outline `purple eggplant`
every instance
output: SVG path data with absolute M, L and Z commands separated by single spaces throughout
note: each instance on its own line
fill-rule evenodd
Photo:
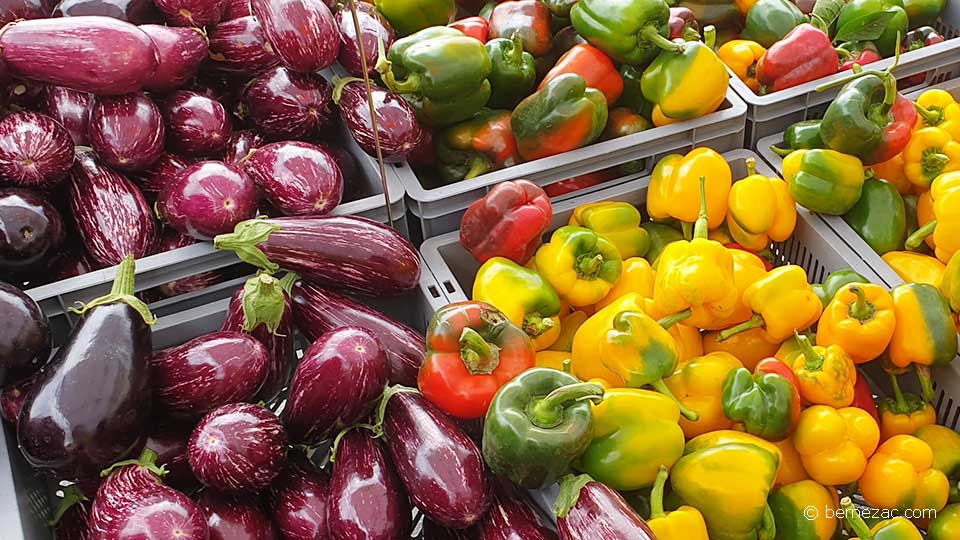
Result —
M 91 503 L 77 485 L 73 484 L 63 489 L 64 496 L 59 502 L 52 522 L 55 532 L 55 540 L 89 540 L 90 536 L 89 526 Z
M 311 282 L 301 281 L 294 286 L 292 294 L 296 327 L 311 341 L 319 339 L 324 334 L 342 326 L 357 326 L 368 330 L 378 337 L 386 350 L 390 373 L 390 383 L 416 387 L 418 371 L 426 349 L 423 334 L 392 318 L 343 295 L 321 287 Z
M 101 95 L 119 95 L 140 91 L 153 76 L 159 62 L 158 51 L 148 35 L 132 24 L 106 17 L 89 16 L 23 21 L 9 27 L 0 35 L 0 57 L 13 75 Z
M 243 164 L 245 170 L 271 204 L 285 215 L 320 215 L 329 213 L 341 202 L 343 190 L 343 181 L 339 167 L 334 156 L 323 148 L 312 144 L 296 141 L 288 141 L 269 144 L 258 149 Z
M 0 321 L 4 321 L 0 328 L 0 385 L 16 384 L 35 374 L 48 361 L 51 348 L 51 340 L 48 320 L 36 302 L 16 287 L 0 282 Z
M 194 430 L 189 441 L 188 458 L 194 475 L 205 485 L 225 493 L 257 492 L 267 488 L 285 466 L 287 437 L 281 422 L 270 410 L 258 405 L 243 403 L 236 403 L 219 407 L 205 416 Z
M 143 25 L 139 28 L 150 37 L 158 51 L 159 64 L 153 77 L 145 84 L 145 88 L 151 92 L 168 93 L 181 87 L 196 74 L 202 62 L 208 57 L 208 44 L 206 36 L 199 29 L 191 28 L 172 27 L 157 25 Z
M 121 96 L 105 96 L 97 99 L 90 118 L 89 135 L 91 144 L 104 164 L 123 172 L 131 172 L 145 170 L 154 164 L 163 152 L 164 146 L 164 123 L 159 109 L 152 100 L 142 93 L 134 93 Z
M 228 21 L 252 15 L 252 13 L 250 9 L 249 0 L 224 0 L 224 13 L 221 21 Z
M 333 437 L 342 429 L 358 422 L 368 415 L 377 403 L 388 381 L 388 367 L 384 348 L 374 334 L 362 328 L 346 326 L 324 334 L 306 350 L 291 383 L 287 403 L 281 415 L 292 441 L 298 443 L 315 444 Z
M 356 25 L 350 7 L 346 4 L 339 8 L 336 15 L 340 37 L 340 47 L 338 59 L 341 66 L 354 76 L 363 77 L 363 65 L 361 59 L 359 43 L 362 39 L 368 73 L 372 78 L 376 73 L 375 65 L 378 59 L 378 40 L 382 40 L 385 50 L 389 50 L 395 38 L 394 32 L 388 21 L 382 16 L 374 5 L 366 2 L 357 2 L 356 6 L 360 29 L 360 35 L 358 39 Z
M 356 158 L 348 151 L 342 147 L 329 144 L 317 144 L 331 154 L 339 167 L 343 181 L 343 203 L 352 200 L 357 197 L 360 191 L 360 184 L 363 180 L 361 176 L 360 169 Z
M 261 25 L 252 15 L 219 23 L 210 37 L 210 57 L 216 67 L 220 70 L 248 75 L 255 76 L 278 65 L 280 60 L 265 37 Z
M 401 484 L 380 442 L 376 440 L 365 430 L 355 429 L 347 433 L 340 441 L 336 451 L 336 460 L 331 478 L 327 508 L 327 520 L 331 540 L 405 540 L 409 538 L 411 509 Z
M 234 132 L 229 142 L 224 158 L 224 162 L 234 165 L 238 164 L 250 155 L 251 151 L 260 148 L 265 142 L 261 135 L 254 130 L 242 130 Z
M 209 540 L 277 540 L 277 534 L 273 524 L 256 499 L 223 496 L 207 490 L 200 495 L 197 502 L 204 511 L 207 517 L 207 523 L 210 534 Z
M 294 71 L 304 73 L 312 73 L 328 67 L 336 61 L 339 51 L 340 42 L 336 22 L 330 10 L 322 0 L 251 0 L 250 5 L 253 14 L 262 25 L 267 38 L 285 66 Z
M 263 385 L 270 363 L 269 353 L 261 343 L 249 335 L 236 332 L 216 332 L 198 337 L 182 345 L 157 352 L 150 357 L 152 383 L 156 405 L 175 415 L 184 416 L 201 416 L 223 405 L 251 400 Z
M 52 258 L 47 265 L 48 272 L 54 277 L 53 281 L 57 281 L 85 274 L 91 271 L 103 268 L 105 266 L 92 259 L 78 242 L 77 244 L 68 246 L 67 250 L 58 257 Z
M 39 111 L 44 95 L 46 86 L 42 83 L 34 81 L 21 79 L 15 79 L 6 83 L 5 94 L 5 102 L 9 105 L 18 107 L 22 109 Z M 5 76 L 2 80 L 6 82 L 9 77 Z
M 654 540 L 657 538 L 644 521 L 629 505 L 620 494 L 604 484 L 593 480 L 587 475 L 574 476 L 569 475 L 561 481 L 560 494 L 556 508 L 558 529 L 560 540 L 580 540 L 586 538 L 601 540 Z
M 444 527 L 425 517 L 423 524 L 424 540 L 478 540 L 479 536 L 478 526 L 474 526 L 463 529 L 452 529 Z
M 67 129 L 71 136 L 75 145 L 89 145 L 89 129 L 91 113 L 94 105 L 95 97 L 91 94 L 57 86 L 47 86 L 44 98 L 44 111 Z
M 44 6 L 42 0 L 0 0 L 0 25 L 6 25 L 14 21 L 21 19 L 41 19 L 47 17 L 47 11 Z
M 388 400 L 383 425 L 384 437 L 395 467 L 413 503 L 423 511 L 424 515 L 446 527 L 461 529 L 474 525 L 482 518 L 491 503 L 486 469 L 478 447 L 451 419 L 420 394 L 390 388 L 383 398 Z
M 224 281 L 224 274 L 218 271 L 211 271 L 190 275 L 161 285 L 157 289 L 163 298 L 169 298 L 204 289 Z M 198 243 L 196 239 L 181 234 L 173 228 L 165 227 L 160 236 L 156 253 L 163 253 Z
M 503 478 L 493 478 L 493 503 L 478 527 L 479 531 L 479 540 L 557 540 L 557 534 L 543 523 L 538 513 L 509 481 Z
M 232 124 L 229 114 L 220 102 L 192 91 L 179 91 L 166 100 L 164 106 L 164 117 L 166 121 L 168 138 L 171 147 L 186 156 L 201 157 L 209 157 L 222 155 L 226 148 L 232 134 Z
M 269 500 L 272 517 L 284 540 L 330 540 L 327 518 L 327 506 L 329 498 L 329 478 L 325 472 L 316 469 L 304 458 L 294 457 L 283 473 L 272 485 L 269 492 Z
M 417 119 L 415 110 L 405 99 L 373 84 L 372 92 L 383 161 L 394 163 L 405 161 L 423 142 L 426 132 Z M 358 145 L 369 155 L 376 156 L 376 145 L 370 112 L 367 90 L 364 81 L 345 79 L 338 83 L 338 101 L 340 116 Z
M 183 234 L 202 240 L 207 240 L 231 230 L 239 223 L 254 216 L 257 209 L 257 192 L 253 180 L 237 167 L 214 161 L 204 161 L 183 169 L 163 191 L 158 200 L 159 213 L 167 223 Z
M 152 0 L 61 0 L 52 13 L 52 17 L 102 16 L 116 19 L 138 25 L 162 22 L 162 16 L 156 8 Z
M 105 265 L 117 265 L 127 256 L 139 258 L 152 254 L 156 245 L 156 225 L 151 208 L 140 191 L 130 180 L 102 165 L 88 152 L 79 152 L 70 177 L 70 203 L 74 224 L 87 251 L 93 259 Z
M 208 70 L 204 69 L 200 71 L 196 77 L 185 85 L 184 90 L 192 91 L 221 103 L 225 110 L 232 111 L 236 108 L 240 98 L 249 80 L 240 80 L 236 75 L 212 69 Z M 242 109 L 238 114 L 238 118 L 245 119 Z
M 309 73 L 298 73 L 282 67 L 276 67 L 263 73 L 249 85 L 244 93 L 244 104 L 251 119 L 261 133 L 269 139 L 300 139 L 318 134 L 322 129 L 334 126 L 334 108 L 331 85 L 320 75 Z
M 170 153 L 163 153 L 150 168 L 137 174 L 132 176 L 132 178 L 136 184 L 144 193 L 152 196 L 156 196 L 164 190 L 166 186 L 172 184 L 178 173 L 193 163 L 190 160 Z M 165 251 L 161 249 L 160 252 Z
M 202 27 L 215 24 L 220 21 L 224 10 L 224 0 L 154 0 L 157 7 L 166 17 L 168 21 L 175 26 L 196 27 Z
M 310 279 L 374 295 L 393 295 L 411 291 L 418 286 L 421 271 L 419 255 L 409 240 L 394 230 L 380 223 L 358 216 L 301 216 L 247 221 L 238 225 L 233 233 L 220 235 L 215 240 L 216 248 L 236 251 L 242 260 L 269 270 L 275 270 L 281 267 Z
M 86 305 L 84 315 L 64 344 L 40 373 L 36 385 L 24 404 L 18 424 L 18 440 L 21 451 L 32 466 L 58 473 L 61 477 L 70 479 L 96 476 L 105 467 L 125 457 L 141 441 L 151 409 L 148 357 L 152 348 L 150 325 L 155 320 L 145 305 L 133 296 L 135 265 L 132 257 L 124 260 L 118 269 L 111 294 Z
M 18 383 L 5 386 L 0 390 L 0 417 L 15 428 L 18 422 L 20 412 L 31 390 L 35 384 L 36 378 L 35 376 Z
M 0 275 L 5 274 L 23 276 L 32 271 L 43 268 L 47 262 L 53 259 L 64 242 L 65 231 L 62 217 L 54 205 L 42 195 L 25 189 L 13 188 L 0 190 Z
M 65 177 L 74 160 L 74 144 L 69 132 L 51 117 L 33 112 L 18 112 L 5 117 L 0 122 L 0 176 L 20 187 L 48 190 L 58 185 Z
M 165 467 L 167 473 L 164 477 L 164 483 L 173 488 L 187 493 L 195 491 L 201 486 L 192 473 L 187 456 L 188 441 L 194 426 L 192 422 L 162 420 L 164 421 L 154 421 L 140 449 L 135 454 L 141 452 L 144 448 L 149 449 L 157 454 L 156 463 Z

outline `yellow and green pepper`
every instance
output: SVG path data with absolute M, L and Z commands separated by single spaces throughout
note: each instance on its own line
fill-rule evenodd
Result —
M 683 506 L 670 513 L 665 512 L 663 505 L 664 490 L 669 474 L 667 466 L 661 465 L 650 498 L 651 514 L 647 524 L 659 540 L 709 540 L 705 520 L 699 510 L 689 506 Z
M 747 162 L 748 176 L 732 185 L 728 198 L 728 212 L 726 222 L 733 240 L 738 244 L 750 250 L 758 251 L 767 248 L 771 242 L 783 242 L 791 236 L 795 227 L 797 218 L 796 206 L 785 181 L 775 177 L 768 177 L 755 173 L 755 159 L 749 158 Z
M 960 212 L 956 212 L 960 205 L 960 172 L 953 172 L 937 176 L 930 187 L 930 196 L 932 197 L 934 218 L 922 226 L 907 239 L 905 245 L 909 249 L 913 249 L 919 246 L 924 239 L 932 234 L 937 258 L 945 263 L 960 249 Z
M 587 228 L 571 226 L 565 226 L 558 229 L 553 233 L 549 242 L 538 249 L 535 256 L 536 265 L 545 278 L 556 290 L 562 299 L 577 307 L 591 305 L 600 300 L 609 292 L 620 277 L 622 265 L 621 257 L 615 245 L 604 237 Z
M 485 262 L 476 273 L 473 289 L 473 299 L 491 304 L 499 309 L 515 324 L 524 330 L 531 339 L 535 350 L 543 350 L 552 345 L 557 339 L 561 330 L 559 315 L 561 306 L 559 297 L 553 287 L 537 272 L 521 266 L 508 259 L 500 257 L 494 257 Z
M 884 398 L 880 403 L 878 409 L 880 419 L 881 439 L 886 440 L 898 435 L 913 435 L 919 428 L 936 423 L 936 411 L 930 404 L 915 394 L 903 392 L 900 387 L 898 376 L 890 374 L 891 384 L 895 396 Z
M 822 314 L 823 306 L 808 281 L 806 273 L 801 266 L 793 265 L 785 265 L 774 269 L 748 287 L 743 294 L 743 302 L 754 312 L 754 316 L 748 321 L 721 332 L 720 339 L 726 339 L 738 333 L 754 328 L 763 327 L 769 336 L 771 341 L 780 342 L 787 339 L 797 331 L 804 330 L 814 324 Z
M 796 202 L 803 207 L 815 212 L 832 215 L 842 215 L 849 211 L 860 198 L 865 176 L 862 162 L 856 157 L 825 149 L 801 149 L 790 153 L 783 161 L 782 168 L 783 174 L 790 187 L 790 192 Z
M 841 288 L 825 310 L 818 323 L 816 344 L 825 348 L 835 344 L 840 347 L 858 364 L 868 362 L 878 357 L 885 351 L 891 340 L 896 323 L 892 298 L 885 288 L 874 284 L 848 284 Z
M 685 418 L 680 418 L 680 425 L 687 438 L 692 438 L 708 432 L 730 429 L 734 423 L 724 413 L 722 400 L 723 384 L 730 373 L 742 367 L 740 361 L 729 352 L 714 352 L 683 362 L 672 376 L 664 380 L 665 384 L 683 405 L 699 413 L 699 419 L 691 422 Z
M 639 227 L 643 218 L 638 209 L 629 203 L 616 201 L 606 201 L 581 205 L 576 208 L 570 218 L 568 225 L 584 227 L 593 230 L 614 244 L 624 260 L 635 257 L 644 257 L 649 247 L 649 237 L 647 231 Z
M 837 408 L 850 406 L 853 401 L 857 372 L 853 360 L 842 348 L 836 345 L 825 347 L 813 347 L 805 336 L 796 334 L 803 352 L 793 360 L 792 368 L 799 382 L 801 395 L 808 402 Z
M 939 511 L 947 504 L 950 488 L 947 478 L 943 472 L 933 468 L 933 452 L 929 445 L 920 439 L 909 435 L 897 435 L 882 443 L 870 460 L 859 482 L 860 491 L 867 503 L 874 507 L 902 512 L 909 509 L 927 509 Z
M 777 528 L 779 540 L 831 540 L 838 528 L 837 511 L 839 503 L 836 491 L 811 480 L 803 480 L 798 482 L 781 486 L 771 493 L 769 502 Z

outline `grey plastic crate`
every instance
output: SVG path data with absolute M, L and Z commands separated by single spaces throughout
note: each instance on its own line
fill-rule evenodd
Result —
M 759 139 L 782 132 L 791 124 L 803 120 L 820 118 L 829 102 L 838 94 L 839 87 L 816 93 L 816 87 L 842 78 L 849 75 L 848 71 L 788 89 L 762 96 L 756 94 L 738 78 L 731 74 L 731 87 L 747 103 L 746 124 L 746 147 L 753 149 L 757 147 Z M 926 81 L 915 89 L 932 85 L 960 75 L 960 39 L 956 39 L 960 34 L 960 2 L 948 2 L 935 28 L 948 39 L 943 43 L 902 54 L 895 75 L 900 80 L 922 73 L 927 73 Z M 893 59 L 889 58 L 869 65 L 866 69 L 884 69 L 893 63 Z
M 485 174 L 469 180 L 432 188 L 406 164 L 398 164 L 398 171 L 408 199 L 408 205 L 414 217 L 419 219 L 424 239 L 458 229 L 460 219 L 467 206 L 485 195 L 492 186 L 503 181 L 524 178 L 545 185 L 620 165 L 631 161 L 652 158 L 647 164 L 665 154 L 686 151 L 699 146 L 708 146 L 722 152 L 742 147 L 746 104 L 730 89 L 727 99 L 718 111 L 699 118 L 653 129 L 608 141 L 599 142 L 582 148 Z M 612 185 L 616 180 L 602 184 Z

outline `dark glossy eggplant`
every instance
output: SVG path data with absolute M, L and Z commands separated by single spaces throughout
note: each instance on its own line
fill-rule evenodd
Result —
M 356 6 L 358 19 L 360 27 L 360 37 L 358 38 L 355 22 L 349 5 L 342 5 L 337 11 L 336 16 L 340 37 L 340 47 L 338 61 L 352 76 L 363 77 L 363 65 L 361 59 L 359 43 L 362 39 L 368 73 L 372 78 L 376 73 L 375 65 L 378 59 L 378 39 L 383 41 L 385 51 L 389 49 L 395 38 L 394 32 L 388 21 L 382 16 L 374 5 L 366 2 L 357 2 Z
M 253 14 L 262 25 L 267 38 L 285 66 L 297 72 L 311 73 L 327 68 L 337 60 L 340 43 L 336 22 L 330 10 L 322 0 L 251 0 L 251 9 Z
M 186 156 L 199 157 L 213 157 L 222 155 L 226 148 L 232 134 L 232 123 L 229 115 L 221 103 L 198 93 L 189 91 L 179 91 L 171 96 L 165 101 L 163 110 L 167 128 L 168 141 L 172 149 Z
M 23 21 L 9 27 L 0 35 L 0 57 L 13 75 L 101 95 L 119 95 L 140 91 L 153 76 L 159 62 L 158 52 L 149 36 L 132 24 L 106 17 L 87 16 Z
M 91 501 L 87 499 L 76 485 L 72 485 L 64 489 L 64 496 L 59 502 L 59 507 L 55 513 L 53 523 L 56 540 L 90 540 L 90 534 L 89 525 L 90 521 Z
M 428 518 L 424 518 L 423 525 L 424 540 L 478 540 L 479 536 L 478 526 L 473 526 L 463 529 L 451 529 L 438 524 Z
M 36 386 L 24 404 L 18 424 L 18 438 L 20 449 L 29 463 L 36 468 L 53 471 L 68 479 L 96 476 L 104 468 L 124 457 L 138 444 L 145 431 L 151 408 L 148 357 L 152 350 L 150 324 L 155 320 L 145 305 L 134 297 L 134 259 L 128 258 L 119 266 L 111 295 L 87 304 L 84 316 L 74 328 L 66 343 L 59 349 L 38 378 Z
M 347 326 L 326 333 L 306 350 L 294 375 L 282 417 L 291 439 L 295 443 L 315 444 L 333 437 L 341 430 L 362 420 L 374 409 L 387 384 L 389 372 L 384 348 L 374 334 L 362 328 Z
M 36 377 L 34 376 L 18 383 L 5 386 L 0 390 L 0 418 L 15 428 L 19 419 L 19 415 L 31 389 L 35 385 Z
M 254 498 L 244 497 L 229 497 L 217 494 L 207 489 L 199 497 L 197 501 L 207 516 L 207 523 L 210 534 L 209 540 L 277 540 L 277 534 L 273 524 L 262 508 L 258 500 Z
M 18 79 L 8 80 L 10 74 L 6 74 L 2 79 L 6 84 L 4 95 L 0 96 L 5 98 L 5 102 L 9 105 L 32 111 L 39 110 L 44 96 L 46 85 L 40 82 L 23 79 Z
M 385 162 L 396 163 L 406 161 L 407 157 L 420 146 L 427 135 L 417 118 L 414 108 L 401 96 L 374 85 L 371 90 L 377 117 L 377 124 L 383 158 Z M 370 112 L 366 84 L 359 80 L 344 79 L 338 83 L 337 89 L 341 91 L 337 96 L 340 117 L 359 146 L 369 155 L 376 156 L 376 144 Z
M 280 473 L 286 462 L 286 433 L 279 419 L 269 410 L 259 405 L 236 403 L 217 408 L 202 419 L 194 430 L 189 441 L 188 458 L 194 475 L 206 486 L 225 493 L 257 492 L 267 488 Z
M 204 161 L 183 169 L 164 190 L 158 199 L 159 213 L 168 224 L 183 234 L 202 240 L 208 240 L 219 234 L 232 230 L 237 224 L 254 216 L 257 209 L 257 198 L 256 187 L 252 179 L 237 167 L 214 161 Z
M 479 522 L 491 504 L 488 475 L 479 449 L 460 427 L 424 397 L 418 393 L 390 388 L 384 398 L 388 400 L 383 425 L 384 437 L 395 467 L 411 500 L 426 516 L 444 526 L 452 528 L 466 528 Z
M 318 143 L 317 145 L 323 148 L 333 156 L 340 170 L 343 181 L 343 198 L 342 202 L 349 202 L 363 195 L 361 188 L 364 180 L 361 176 L 360 168 L 355 157 L 347 150 L 340 146 L 329 144 Z
M 209 49 L 206 35 L 196 28 L 171 27 L 158 25 L 143 25 L 139 28 L 150 37 L 158 51 L 159 64 L 154 75 L 145 85 L 145 89 L 162 94 L 171 92 L 181 87 L 196 74 L 202 63 L 207 57 Z
M 278 66 L 262 74 L 249 85 L 244 94 L 243 101 L 250 118 L 262 134 L 269 139 L 300 139 L 318 134 L 321 130 L 334 126 L 334 108 L 331 85 L 321 76 L 311 73 L 297 73 L 286 68 Z
M 179 172 L 191 165 L 192 161 L 183 157 L 168 153 L 163 153 L 150 168 L 140 173 L 131 176 L 138 187 L 146 194 L 155 196 L 164 190 L 165 187 L 173 183 Z M 157 250 L 161 252 L 164 250 Z
M 657 538 L 641 517 L 630 506 L 620 494 L 607 486 L 584 475 L 577 477 L 571 475 L 561 480 L 561 488 L 556 510 L 558 517 L 557 521 L 560 540 L 580 540 L 586 538 L 601 540 L 653 540 Z
M 278 65 L 280 60 L 267 40 L 257 19 L 251 16 L 247 16 L 219 23 L 210 36 L 210 47 L 209 56 L 219 70 L 255 76 Z
M 557 540 L 557 534 L 544 524 L 539 514 L 515 487 L 506 479 L 498 477 L 493 479 L 493 504 L 478 526 L 479 534 L 479 540 Z
M 216 332 L 200 336 L 182 345 L 157 352 L 150 357 L 152 385 L 157 406 L 177 416 L 201 416 L 223 405 L 251 400 L 261 388 L 267 376 L 270 360 L 268 351 L 258 340 L 244 333 L 232 332 Z
M 286 141 L 266 145 L 256 150 L 243 164 L 245 170 L 254 181 L 269 202 L 284 215 L 321 215 L 329 213 L 341 202 L 343 190 L 343 181 L 339 167 L 334 156 L 321 147 L 308 143 L 296 141 Z
M 51 340 L 48 320 L 37 303 L 22 291 L 11 285 L 0 282 L 0 321 L 4 321 L 0 327 L 0 385 L 10 385 L 19 383 L 32 376 L 48 361 L 51 348 Z
M 69 132 L 51 117 L 42 114 L 30 112 L 19 112 L 11 114 L 0 120 L 0 177 L 19 187 L 47 190 L 56 186 L 65 178 L 74 158 L 74 144 Z
M 239 80 L 236 75 L 216 70 L 202 69 L 192 81 L 188 82 L 184 89 L 195 92 L 221 103 L 226 110 L 233 111 L 239 102 L 239 100 L 249 80 Z
M 70 176 L 70 203 L 74 225 L 79 234 L 87 253 L 95 260 L 106 265 L 117 265 L 128 255 L 139 259 L 153 253 L 156 246 L 156 225 L 152 209 L 140 191 L 131 181 L 97 162 L 90 152 L 79 152 Z
M 151 424 L 151 428 L 138 452 L 142 452 L 143 448 L 149 449 L 157 454 L 156 463 L 164 466 L 167 472 L 163 479 L 165 484 L 184 493 L 189 493 L 198 490 L 200 485 L 192 473 L 187 456 L 188 441 L 195 422 L 185 421 L 155 420 Z
M 132 172 L 146 170 L 158 160 L 164 149 L 165 133 L 164 122 L 159 109 L 154 102 L 143 93 L 134 93 L 121 96 L 105 96 L 97 99 L 90 116 L 89 133 L 91 145 L 103 163 L 121 172 Z
M 268 496 L 272 518 L 284 540 L 330 540 L 327 518 L 327 506 L 329 498 L 329 478 L 326 472 L 316 469 L 302 457 L 294 456 L 283 473 L 272 485 Z
M 220 235 L 215 240 L 216 248 L 236 251 L 242 260 L 265 269 L 276 270 L 281 267 L 309 279 L 374 295 L 393 295 L 411 291 L 418 286 L 421 271 L 419 255 L 410 242 L 398 232 L 380 223 L 358 216 L 302 216 L 248 221 L 237 225 L 234 233 Z
M 260 148 L 265 142 L 262 136 L 254 130 L 241 130 L 234 132 L 229 142 L 224 158 L 224 162 L 235 165 L 250 155 L 251 151 Z
M 31 271 L 43 268 L 45 264 L 55 257 L 64 242 L 65 234 L 63 220 L 59 212 L 52 203 L 39 193 L 19 188 L 0 189 L 0 275 L 15 275 L 23 277 Z
M 89 127 L 91 113 L 94 105 L 95 97 L 91 94 L 57 86 L 47 86 L 44 97 L 44 111 L 67 129 L 71 136 L 75 145 L 85 146 L 89 144 Z
M 152 0 L 61 0 L 52 13 L 52 17 L 102 16 L 116 19 L 138 25 L 161 22 L 163 18 L 155 6 Z
M 5 25 L 16 20 L 23 19 L 41 19 L 47 17 L 47 11 L 44 6 L 42 0 L 0 0 L 0 25 Z
M 392 318 L 351 298 L 307 281 L 295 283 L 292 293 L 294 309 L 294 318 L 297 328 L 310 340 L 317 340 L 324 334 L 342 326 L 357 326 L 368 330 L 378 337 L 387 353 L 391 384 L 416 386 L 418 373 L 426 348 L 423 334 Z
M 228 21 L 252 15 L 252 13 L 250 9 L 249 0 L 224 0 L 224 13 L 221 21 Z
M 166 17 L 168 22 L 176 26 L 195 27 L 202 27 L 215 24 L 220 21 L 224 10 L 224 0 L 153 0 L 157 7 Z
M 48 263 L 47 268 L 51 275 L 54 276 L 54 281 L 57 281 L 85 274 L 91 271 L 103 268 L 105 265 L 93 260 L 86 252 L 82 245 L 79 241 L 74 244 L 69 246 L 59 257 L 52 258 Z

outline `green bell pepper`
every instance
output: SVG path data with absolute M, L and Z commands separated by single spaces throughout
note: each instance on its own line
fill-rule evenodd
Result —
M 581 0 L 573 6 L 570 13 L 571 23 L 581 36 L 615 60 L 625 64 L 642 65 L 651 61 L 661 48 L 676 48 L 668 38 L 670 13 L 668 4 L 663 0 Z
M 741 34 L 742 39 L 754 41 L 767 48 L 779 41 L 797 26 L 807 21 L 806 15 L 792 2 L 788 0 L 758 0 L 751 8 L 747 14 L 745 28 Z
M 952 504 L 937 512 L 937 516 L 930 524 L 927 531 L 929 540 L 952 540 L 960 538 L 960 504 Z
M 784 134 L 783 147 L 771 147 L 771 150 L 778 155 L 785 157 L 795 150 L 804 149 L 821 149 L 826 148 L 820 135 L 821 120 L 808 120 L 791 124 L 786 130 Z
M 881 255 L 891 251 L 902 250 L 906 236 L 906 218 L 904 201 L 894 185 L 882 179 L 874 178 L 865 181 L 860 198 L 850 211 L 843 215 L 843 219 L 876 252 Z
M 649 261 L 651 265 L 655 266 L 658 259 L 664 248 L 670 243 L 677 241 L 684 240 L 683 233 L 676 228 L 664 223 L 650 221 L 642 224 L 640 227 L 647 231 L 650 242 L 650 246 L 647 251 L 645 258 Z
M 814 149 L 810 150 L 797 150 L 789 154 L 783 161 L 782 168 L 784 179 L 788 182 L 791 194 L 797 203 L 812 211 L 832 215 L 843 215 L 851 209 L 860 198 L 865 175 L 862 163 L 858 158 L 832 150 Z
M 449 183 L 473 178 L 487 172 L 511 166 L 517 163 L 516 147 L 510 127 L 510 111 L 483 109 L 471 118 L 435 132 L 433 140 L 436 153 L 438 171 L 442 180 Z
M 937 21 L 946 5 L 946 0 L 903 0 L 903 4 L 909 20 L 909 28 L 914 29 L 925 26 L 933 26 Z
M 618 106 L 628 107 L 636 113 L 648 119 L 652 117 L 653 108 L 654 104 L 644 97 L 641 86 L 641 83 L 644 70 L 636 66 L 625 64 L 619 70 L 624 82 L 624 89 L 617 103 Z
M 734 26 L 739 21 L 741 14 L 733 0 L 681 0 L 676 3 L 676 7 L 685 7 L 691 10 L 695 14 L 695 18 L 701 26 L 709 25 L 713 25 L 721 28 Z
M 832 272 L 825 278 L 822 284 L 813 284 L 812 286 L 814 291 L 820 300 L 824 308 L 832 301 L 836 294 L 843 286 L 853 283 L 869 283 L 869 280 L 857 272 L 851 269 L 845 269 Z
M 865 17 L 876 17 L 879 12 L 889 13 L 889 18 L 880 35 L 872 40 L 883 57 L 893 56 L 896 52 L 897 36 L 899 32 L 901 42 L 905 38 L 909 25 L 908 16 L 902 0 L 851 0 L 844 4 L 837 19 L 836 26 L 838 35 L 845 33 L 845 28 L 848 24 L 852 27 L 866 21 Z
M 492 401 L 485 418 L 482 443 L 482 449 L 485 460 L 493 473 L 505 476 L 517 485 L 530 489 L 536 489 L 554 483 L 570 471 L 572 462 L 580 456 L 591 443 L 594 431 L 594 421 L 589 400 L 602 398 L 605 389 L 597 383 L 582 383 L 571 374 L 548 368 L 534 368 L 523 373 L 501 387 Z
M 553 16 L 553 20 L 569 20 L 571 10 L 578 0 L 542 0 L 544 4 L 548 7 Z
M 759 373 L 755 375 L 745 368 L 739 368 L 729 372 L 722 386 L 722 405 L 725 416 L 735 422 L 744 423 L 746 432 L 771 441 L 783 440 L 789 435 L 795 419 L 792 415 L 795 409 L 799 412 L 799 404 L 796 387 L 784 376 L 774 373 Z
M 675 40 L 675 49 L 662 51 L 644 71 L 641 80 L 641 90 L 646 99 L 655 104 L 653 117 L 655 123 L 660 115 L 673 120 L 683 120 L 700 117 L 716 110 L 724 101 L 729 85 L 729 74 L 725 65 L 711 48 L 711 43 L 716 34 L 707 32 L 709 42 Z
M 904 203 L 906 220 L 906 237 L 908 238 L 920 228 L 917 214 L 919 199 L 918 195 L 902 195 Z M 925 241 L 918 246 L 909 250 L 923 254 L 932 255 L 933 251 Z M 903 245 L 900 249 L 905 249 Z
M 534 56 L 523 50 L 522 42 L 516 36 L 512 39 L 498 38 L 488 41 L 485 46 L 493 67 L 488 77 L 491 87 L 491 94 L 487 106 L 493 108 L 507 108 L 512 109 L 521 100 L 531 93 L 536 83 L 536 68 Z
M 456 4 L 454 0 L 376 0 L 376 7 L 400 36 L 406 36 L 426 28 L 434 26 L 445 26 L 453 20 L 456 10 Z

